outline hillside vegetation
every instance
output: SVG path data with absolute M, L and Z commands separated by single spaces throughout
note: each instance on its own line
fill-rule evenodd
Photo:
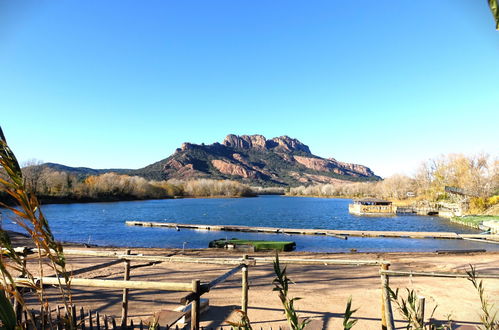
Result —
M 291 188 L 288 194 L 295 196 L 353 197 L 375 197 L 401 201 L 454 202 L 465 199 L 469 201 L 469 213 L 481 213 L 499 203 L 499 159 L 492 159 L 487 155 L 479 155 L 467 156 L 459 154 L 451 154 L 424 162 L 413 176 L 396 175 L 377 182 L 344 183 L 334 184 L 321 184 Z M 458 188 L 464 192 L 467 197 L 453 195 L 445 191 L 446 186 Z
M 206 179 L 183 181 L 178 180 L 170 181 L 162 181 L 148 180 L 141 177 L 112 173 L 106 173 L 98 175 L 91 175 L 83 178 L 77 174 L 53 170 L 46 168 L 41 171 L 34 171 L 33 167 L 22 168 L 27 188 L 38 196 L 42 201 L 49 202 L 84 201 L 103 201 L 171 198 L 180 196 L 187 197 L 207 197 L 216 196 L 233 197 L 254 196 L 253 192 L 249 186 L 231 180 L 212 180 Z M 0 199 L 8 201 L 7 195 L 0 195 Z

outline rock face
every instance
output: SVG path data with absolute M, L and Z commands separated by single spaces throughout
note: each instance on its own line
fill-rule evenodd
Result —
M 246 168 L 243 166 L 235 164 L 229 163 L 228 161 L 220 160 L 212 160 L 211 162 L 214 167 L 219 171 L 224 174 L 230 175 L 233 176 L 239 176 L 243 178 L 256 178 L 257 176 L 257 172 Z
M 266 185 L 293 186 L 306 184 L 325 183 L 333 184 L 346 181 L 368 181 L 381 179 L 368 168 L 362 165 L 340 162 L 332 158 L 326 159 L 313 155 L 308 146 L 296 139 L 284 136 L 267 139 L 261 135 L 244 135 L 240 136 L 229 134 L 222 143 L 214 143 L 210 145 L 186 143 L 176 150 L 174 154 L 163 160 L 131 173 L 151 179 L 178 179 L 182 180 L 196 178 L 230 179 L 256 185 Z
M 313 170 L 326 172 L 331 171 L 337 174 L 344 175 L 350 175 L 355 177 L 362 176 L 374 176 L 374 173 L 367 167 L 362 165 L 340 162 L 333 159 L 312 158 L 308 157 L 294 156 L 295 160 L 306 167 Z
M 278 137 L 268 140 L 263 135 L 244 135 L 240 136 L 229 134 L 224 140 L 222 144 L 228 147 L 239 149 L 252 149 L 273 151 L 290 152 L 300 151 L 311 154 L 309 147 L 302 143 L 298 140 L 285 136 Z
M 252 136 L 244 135 L 240 136 L 229 134 L 224 140 L 222 144 L 229 147 L 236 149 L 250 149 L 254 148 L 256 149 L 265 150 L 267 141 L 265 137 L 261 135 L 250 135 Z

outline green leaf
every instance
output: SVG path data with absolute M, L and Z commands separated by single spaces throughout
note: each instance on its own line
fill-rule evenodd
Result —
M 0 320 L 3 324 L 4 325 L 0 328 L 3 329 L 8 329 L 8 330 L 17 328 L 16 327 L 16 316 L 12 305 L 5 295 L 5 291 L 1 290 L 3 291 L 0 291 Z

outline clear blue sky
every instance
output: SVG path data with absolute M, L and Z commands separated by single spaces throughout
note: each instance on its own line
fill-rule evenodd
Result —
M 499 36 L 486 0 L 354 1 L 243 1 L 127 1 L 121 0 L 91 1 L 0 1 L 0 123 L 13 150 L 22 161 L 32 158 L 74 166 L 101 168 L 138 168 L 167 157 L 185 141 L 196 143 L 222 141 L 226 134 L 262 134 L 268 137 L 287 135 L 297 138 L 309 146 L 315 155 L 368 165 L 378 174 L 387 176 L 397 172 L 410 173 L 423 161 L 441 154 L 486 152 L 498 157 L 499 144 Z

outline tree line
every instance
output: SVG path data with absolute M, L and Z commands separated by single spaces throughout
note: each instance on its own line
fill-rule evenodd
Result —
M 286 194 L 294 196 L 345 197 L 351 198 L 362 197 L 375 197 L 392 200 L 441 201 L 451 200 L 453 196 L 444 190 L 446 186 L 458 188 L 470 196 L 471 207 L 479 211 L 499 203 L 499 160 L 483 154 L 468 156 L 457 154 L 449 154 L 423 162 L 413 176 L 395 175 L 376 182 L 348 182 L 336 184 L 321 184 L 289 188 Z M 176 180 L 163 181 L 149 180 L 136 176 L 132 176 L 115 173 L 108 173 L 83 177 L 76 174 L 44 167 L 32 162 L 22 169 L 26 186 L 44 201 L 84 201 L 173 198 L 178 196 L 189 197 L 242 197 L 260 194 L 284 194 L 284 188 L 280 187 L 262 188 L 249 186 L 236 181 L 224 180 L 199 179 L 186 181 Z M 0 195 L 0 199 L 6 200 L 6 195 Z M 0 172 L 0 177 L 7 174 Z
M 362 197 L 374 197 L 395 200 L 410 200 L 435 202 L 442 201 L 451 201 L 455 196 L 445 191 L 445 186 L 458 188 L 469 197 L 472 208 L 481 211 L 499 202 L 499 159 L 492 159 L 489 155 L 483 154 L 468 156 L 460 154 L 448 154 L 423 162 L 413 176 L 401 175 L 394 175 L 378 182 L 365 182 L 334 184 L 321 184 L 291 188 L 288 194 L 294 196 L 345 197 L 351 198 Z
M 94 201 L 171 198 L 180 196 L 187 197 L 212 197 L 216 196 L 233 197 L 245 197 L 254 195 L 252 189 L 246 185 L 232 180 L 220 180 L 200 179 L 185 181 L 176 180 L 164 181 L 147 180 L 141 177 L 125 175 L 111 172 L 99 175 L 93 175 L 82 177 L 75 174 L 36 166 L 27 166 L 22 169 L 26 187 L 41 199 L 49 202 L 58 201 Z M 7 195 L 0 195 L 0 199 L 7 200 Z M 2 177 L 6 173 L 0 173 Z

